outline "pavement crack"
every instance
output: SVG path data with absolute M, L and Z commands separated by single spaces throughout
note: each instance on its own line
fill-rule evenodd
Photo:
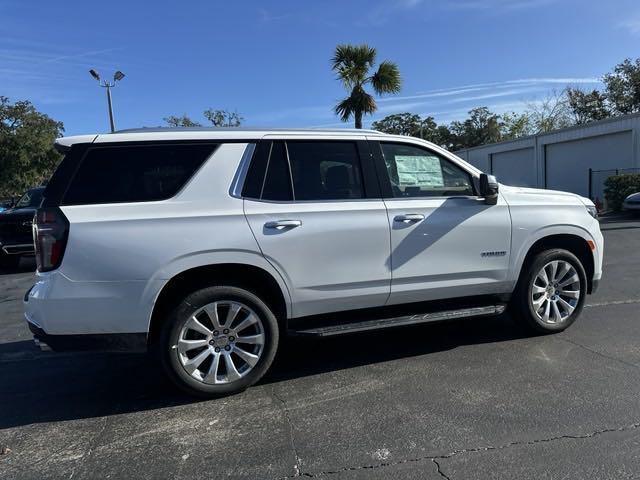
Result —
M 301 476 L 310 477 L 313 475 L 306 474 L 301 471 L 301 467 L 302 463 L 297 450 L 295 443 L 294 432 L 294 428 L 293 423 L 291 419 L 289 410 L 286 403 L 276 392 L 274 387 L 272 390 L 272 396 L 280 402 L 282 406 L 283 415 L 287 424 L 289 431 L 289 435 L 290 445 L 294 456 L 295 462 L 294 467 L 294 473 L 293 477 L 299 477 Z
M 586 304 L 584 307 L 586 308 L 599 307 L 615 305 L 620 305 L 633 304 L 640 303 L 640 299 L 627 299 L 625 300 L 621 300 L 601 302 L 596 303 Z
M 333 470 L 326 470 L 315 473 L 304 473 L 298 472 L 296 475 L 281 477 L 281 480 L 286 480 L 291 478 L 303 476 L 313 478 L 345 473 L 346 472 L 362 470 L 371 470 L 427 461 L 431 461 L 436 465 L 438 473 L 441 477 L 446 479 L 451 480 L 442 470 L 439 460 L 446 460 L 459 455 L 503 450 L 508 448 L 520 446 L 530 446 L 545 443 L 567 440 L 578 440 L 591 438 L 608 433 L 628 431 L 640 428 L 640 421 L 626 426 L 615 428 L 607 428 L 593 431 L 585 434 L 566 434 L 547 438 L 522 441 L 515 441 L 495 446 L 483 446 L 454 450 L 448 453 L 437 455 L 428 455 L 417 457 L 404 459 L 393 462 L 388 462 L 344 467 Z
M 438 459 L 432 458 L 432 462 L 436 465 L 437 471 L 438 474 L 442 477 L 448 480 L 451 480 L 450 477 L 445 474 L 442 470 L 440 465 L 437 460 Z
M 73 467 L 69 476 L 69 480 L 73 479 L 76 472 L 76 467 L 86 463 L 90 458 L 96 446 L 98 439 L 102 436 L 106 429 L 108 424 L 109 415 L 105 415 L 103 423 L 101 428 L 92 438 L 87 449 L 78 460 L 78 461 Z
M 639 366 L 633 363 L 623 360 L 619 358 L 607 355 L 603 353 L 592 348 L 567 338 L 559 337 L 555 337 L 559 340 L 573 345 L 583 349 L 589 352 L 597 355 L 603 358 L 621 363 L 627 366 L 635 368 L 639 368 Z

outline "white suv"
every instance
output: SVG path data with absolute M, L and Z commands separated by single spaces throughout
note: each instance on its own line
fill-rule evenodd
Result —
M 36 215 L 34 230 L 38 268 L 36 283 L 25 296 L 25 317 L 39 344 L 55 349 L 149 350 L 159 355 L 169 376 L 182 388 L 194 394 L 211 396 L 238 392 L 259 380 L 270 367 L 282 334 L 324 336 L 456 318 L 498 315 L 509 305 L 514 318 L 538 332 L 559 332 L 574 322 L 601 277 L 603 240 L 592 202 L 575 194 L 502 185 L 451 153 L 419 139 L 360 130 L 314 131 L 292 130 L 146 129 L 109 134 L 60 138 L 55 145 L 66 155 L 47 187 L 43 205 Z

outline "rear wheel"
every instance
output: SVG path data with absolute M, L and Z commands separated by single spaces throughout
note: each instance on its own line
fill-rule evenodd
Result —
M 584 268 L 579 259 L 570 252 L 562 249 L 552 249 L 537 254 L 529 265 L 521 274 L 513 301 L 517 320 L 527 327 L 537 332 L 544 333 L 558 332 L 564 330 L 574 322 L 582 311 L 587 291 L 587 282 Z
M 235 287 L 218 286 L 203 289 L 188 295 L 170 316 L 164 327 L 160 342 L 163 366 L 171 379 L 181 388 L 191 394 L 207 397 L 221 396 L 240 392 L 256 382 L 265 374 L 272 362 L 278 346 L 278 325 L 275 316 L 263 301 L 251 292 Z

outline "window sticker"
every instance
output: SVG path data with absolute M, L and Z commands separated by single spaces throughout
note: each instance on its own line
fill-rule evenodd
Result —
M 400 186 L 413 186 L 442 187 L 444 183 L 442 170 L 439 158 L 430 156 L 406 156 L 398 155 L 395 156 Z

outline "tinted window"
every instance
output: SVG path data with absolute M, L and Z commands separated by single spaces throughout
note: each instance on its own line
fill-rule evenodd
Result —
M 152 201 L 166 199 L 175 195 L 210 155 L 216 146 L 209 144 L 174 145 L 115 146 L 91 148 L 83 160 L 65 195 L 63 205 Z
M 266 176 L 263 185 L 261 198 L 265 200 L 285 201 L 292 200 L 291 178 L 286 153 L 284 142 L 273 142 L 270 151 Z
M 42 201 L 42 197 L 43 189 L 33 189 L 26 192 L 20 199 L 16 204 L 16 208 L 35 208 L 39 207 Z
M 266 169 L 271 149 L 271 142 L 267 141 L 262 141 L 257 144 L 247 172 L 243 186 L 242 195 L 243 197 L 259 199 L 261 194 L 264 183 Z
M 471 178 L 469 174 L 453 163 L 430 151 L 409 145 L 382 143 L 381 146 L 394 197 L 456 196 L 467 195 L 474 195 Z
M 351 142 L 287 142 L 287 146 L 293 181 L 294 196 L 295 200 L 321 200 L 362 198 L 364 191 L 358 153 L 356 144 Z

